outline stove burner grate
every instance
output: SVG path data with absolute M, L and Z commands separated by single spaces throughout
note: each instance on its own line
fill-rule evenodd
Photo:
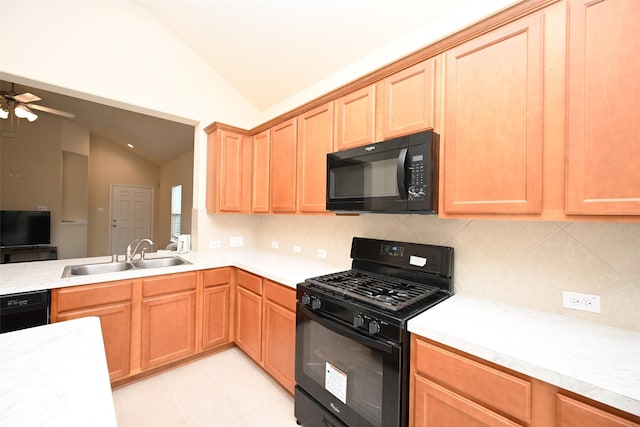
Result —
M 426 298 L 437 292 L 440 288 L 426 284 L 409 281 L 389 276 L 356 270 L 345 271 L 312 278 L 306 280 L 323 288 L 331 290 L 341 295 L 349 296 L 357 300 L 365 302 L 390 311 L 398 311 Z

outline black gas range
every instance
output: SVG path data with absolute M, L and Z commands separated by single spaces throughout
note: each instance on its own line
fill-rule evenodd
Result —
M 307 279 L 297 287 L 296 396 L 296 418 L 305 426 L 406 426 L 408 422 L 408 406 L 409 334 L 406 327 L 408 320 L 451 296 L 452 292 L 453 248 L 441 246 L 360 238 L 353 238 L 351 252 L 352 266 L 349 270 Z

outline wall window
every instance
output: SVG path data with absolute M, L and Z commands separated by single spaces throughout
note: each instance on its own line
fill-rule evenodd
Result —
M 181 233 L 181 216 L 182 194 L 182 185 L 172 186 L 171 193 L 171 228 L 170 232 L 171 234 L 171 242 L 177 242 L 178 237 Z

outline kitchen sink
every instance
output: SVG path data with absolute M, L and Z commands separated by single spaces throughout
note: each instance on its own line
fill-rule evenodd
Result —
M 189 262 L 179 257 L 175 256 L 176 257 L 164 257 L 141 260 L 130 262 L 137 268 L 154 268 L 167 267 L 181 265 L 185 264 L 189 264 Z
M 115 262 L 99 263 L 76 265 L 69 265 L 65 266 L 62 276 L 64 278 L 70 277 L 112 273 L 131 270 L 157 268 L 183 265 L 192 263 L 176 256 L 153 258 L 128 262 Z

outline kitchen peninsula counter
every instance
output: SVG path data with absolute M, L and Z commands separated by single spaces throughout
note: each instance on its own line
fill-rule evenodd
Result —
M 88 317 L 1 334 L 0 336 L 0 426 L 80 426 L 113 427 L 117 425 L 99 318 Z

